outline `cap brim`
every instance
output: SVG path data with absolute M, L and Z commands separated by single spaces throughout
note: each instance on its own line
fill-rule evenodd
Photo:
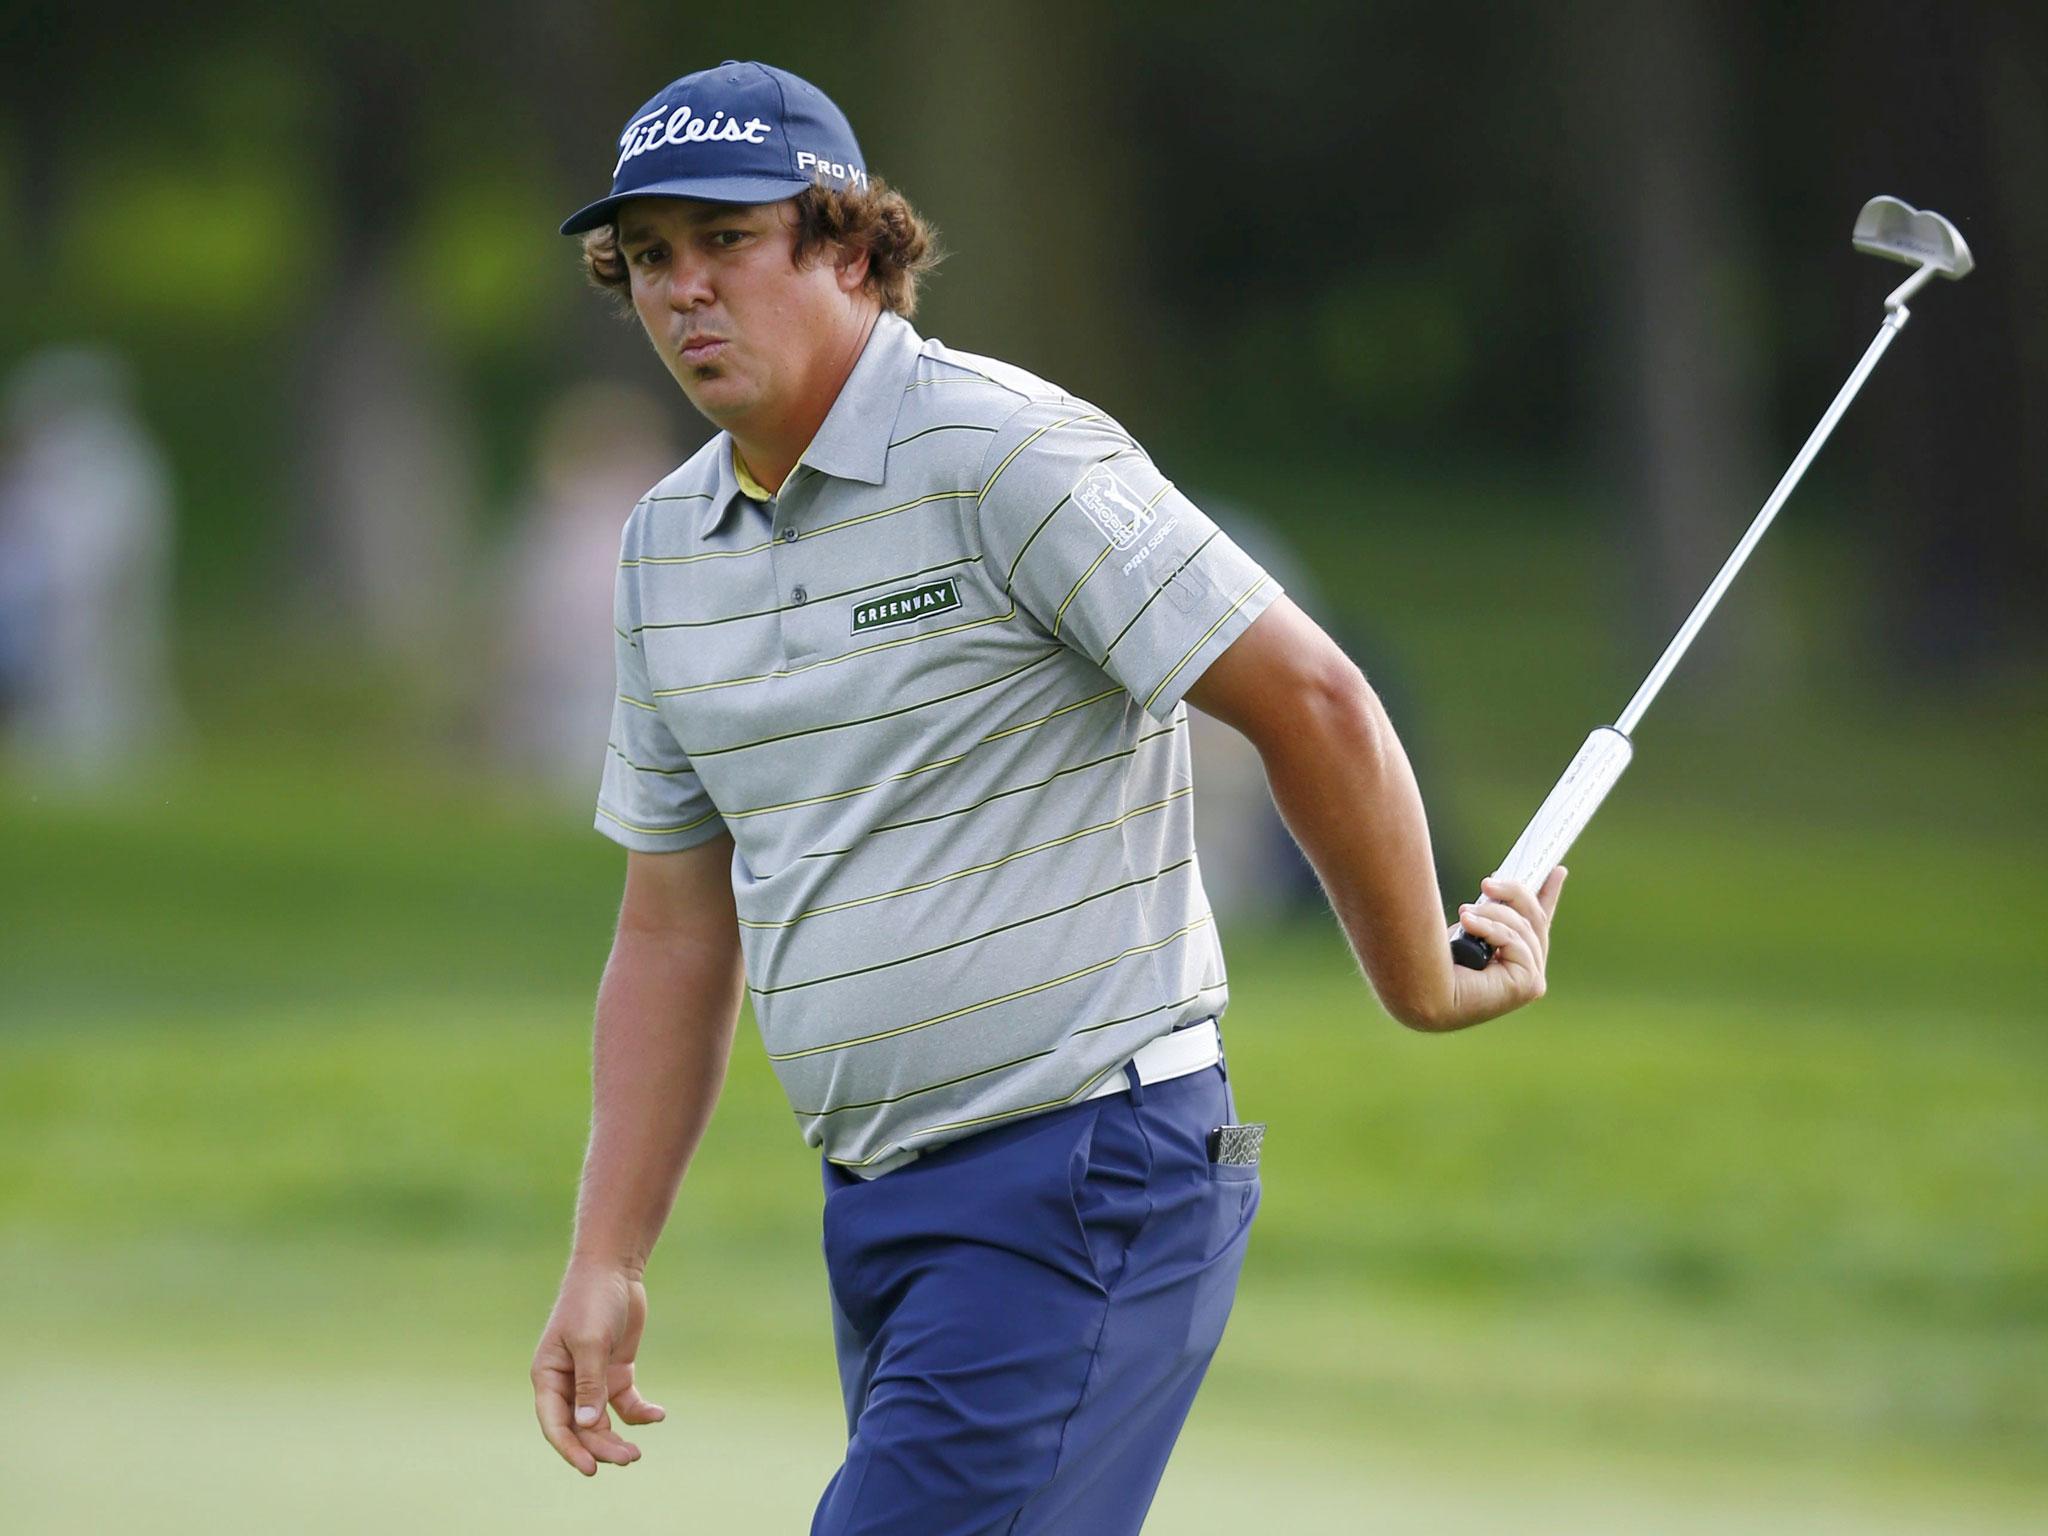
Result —
M 637 198 L 664 197 L 741 204 L 758 204 L 780 201 L 797 195 L 812 183 L 794 178 L 753 177 L 678 179 L 639 187 L 598 200 L 577 211 L 559 227 L 563 235 L 579 234 L 613 221 L 618 206 Z

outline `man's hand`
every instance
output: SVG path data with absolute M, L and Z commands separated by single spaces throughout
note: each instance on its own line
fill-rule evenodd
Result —
M 1449 1016 L 1429 1022 L 1431 1030 L 1454 1030 L 1494 1018 L 1544 996 L 1551 923 L 1568 870 L 1561 865 L 1555 867 L 1534 896 L 1520 883 L 1488 877 L 1480 883 L 1484 902 L 1460 906 L 1460 924 L 1447 930 L 1447 940 L 1466 930 L 1494 946 L 1494 957 L 1484 970 L 1475 971 L 1452 965 L 1453 999 Z
M 625 1268 L 573 1259 L 536 1350 L 531 1371 L 538 1419 L 544 1434 L 564 1460 L 586 1476 L 595 1476 L 599 1460 L 623 1466 L 638 1460 L 642 1452 L 613 1429 L 605 1408 L 615 1403 L 620 1418 L 628 1424 L 652 1424 L 665 1418 L 665 1409 L 642 1398 L 634 1383 L 634 1361 L 647 1314 L 645 1288 L 638 1276 Z

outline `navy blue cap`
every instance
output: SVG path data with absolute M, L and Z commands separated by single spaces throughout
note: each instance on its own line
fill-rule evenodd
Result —
M 562 234 L 578 234 L 612 221 L 618 204 L 633 197 L 664 196 L 747 204 L 781 201 L 820 180 L 857 187 L 868 183 L 861 152 L 846 117 L 822 91 L 787 71 L 759 63 L 730 61 L 677 79 L 635 113 L 619 137 L 611 193 L 574 213 L 561 227 Z

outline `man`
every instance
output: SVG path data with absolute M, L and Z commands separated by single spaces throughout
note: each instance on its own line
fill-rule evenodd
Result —
M 656 351 L 695 409 L 724 430 L 636 506 L 623 533 L 615 627 L 619 688 L 596 825 L 629 850 L 623 910 L 596 1007 L 593 1120 L 571 1263 L 532 1364 L 537 1412 L 549 1442 L 585 1475 L 640 1455 L 611 1425 L 660 1419 L 633 1379 L 646 1306 L 641 1274 L 722 1083 L 743 988 L 806 1139 L 824 1151 L 824 1241 L 850 1438 L 812 1532 L 1136 1532 L 1225 1321 L 1258 1196 L 1258 1127 L 1238 1124 L 1217 1028 L 1228 990 L 1190 832 L 1186 697 L 1248 735 L 1386 1010 L 1415 1029 L 1459 1029 L 1538 998 L 1561 868 L 1537 894 L 1501 885 L 1462 921 L 1500 952 L 1480 973 L 1451 966 L 1422 808 L 1400 744 L 1362 675 L 1109 416 L 1022 371 L 918 338 L 908 322 L 930 241 L 909 204 L 869 176 L 847 121 L 814 87 L 780 70 L 731 62 L 674 82 L 627 123 L 610 194 L 569 219 L 595 279 L 627 296 Z

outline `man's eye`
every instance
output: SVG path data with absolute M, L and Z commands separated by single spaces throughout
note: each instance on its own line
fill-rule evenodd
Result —
M 735 229 L 725 229 L 713 232 L 711 239 L 713 243 L 721 248 L 730 248 L 742 242 L 746 237 L 746 231 Z
M 630 254 L 628 259 L 636 265 L 644 267 L 654 265 L 661 252 L 658 247 L 647 247 Z

